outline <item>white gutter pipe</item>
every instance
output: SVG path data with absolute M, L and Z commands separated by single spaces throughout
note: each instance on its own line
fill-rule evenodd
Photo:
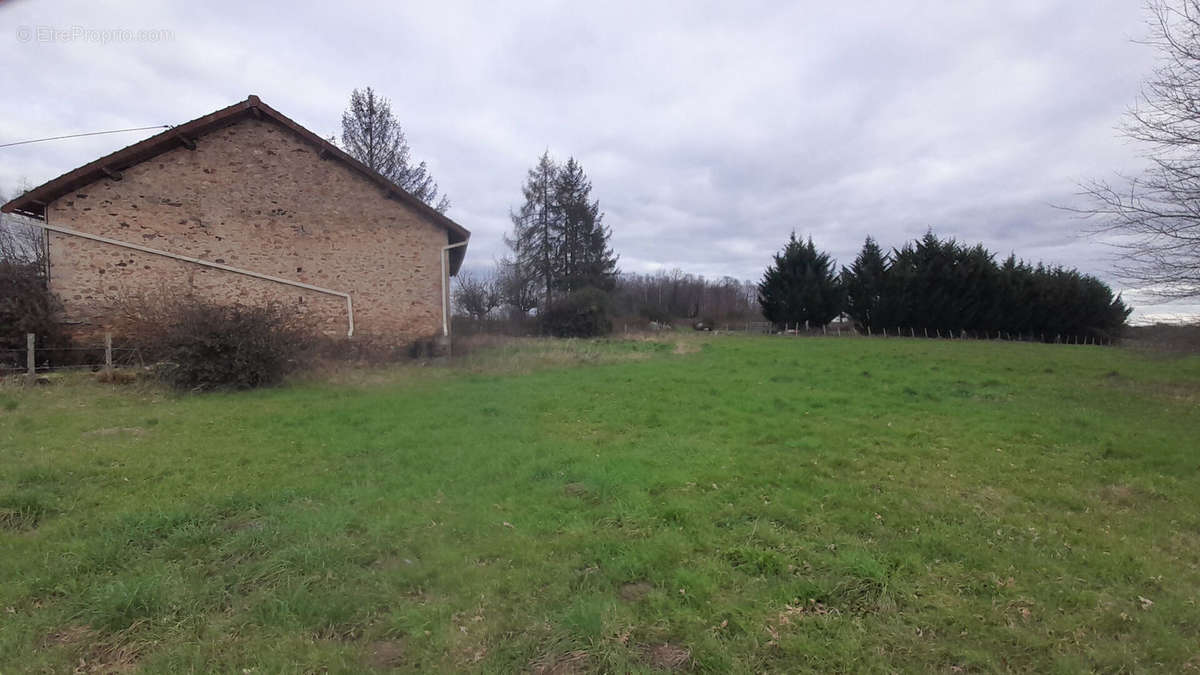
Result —
M 82 238 L 152 254 L 216 269 L 335 296 L 345 298 L 346 302 L 348 321 L 347 337 L 352 337 L 354 333 L 354 317 L 352 300 L 349 293 L 329 289 L 239 268 L 160 250 L 58 226 L 35 222 L 31 224 L 46 230 Z
M 449 313 L 448 270 L 448 256 L 450 249 L 466 246 L 469 241 L 464 241 L 442 247 L 441 252 L 442 305 L 443 333 L 444 338 L 449 336 L 449 321 L 448 317 Z

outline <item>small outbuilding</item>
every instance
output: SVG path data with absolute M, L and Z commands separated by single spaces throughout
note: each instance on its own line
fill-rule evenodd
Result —
M 77 334 L 105 331 L 126 302 L 165 293 L 194 295 L 223 302 L 280 303 L 295 310 L 314 331 L 330 335 L 360 335 L 399 345 L 448 335 L 449 279 L 462 265 L 470 232 L 333 145 L 251 95 L 243 101 L 173 128 L 66 173 L 3 205 L 2 211 L 32 217 L 47 231 L 49 288 L 61 299 L 65 319 Z

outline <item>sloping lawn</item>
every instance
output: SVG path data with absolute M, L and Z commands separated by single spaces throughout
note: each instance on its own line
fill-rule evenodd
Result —
M 505 374 L 477 358 L 471 366 L 411 368 L 371 384 L 305 382 L 268 392 L 179 396 L 151 388 L 76 383 L 32 389 L 0 388 L 0 672 L 134 669 L 245 672 L 463 671 L 608 672 L 668 670 L 775 672 L 1179 671 L 1200 665 L 1200 358 L 1152 358 L 1114 348 L 945 341 L 686 336 L 678 345 L 647 342 L 568 343 L 594 362 Z

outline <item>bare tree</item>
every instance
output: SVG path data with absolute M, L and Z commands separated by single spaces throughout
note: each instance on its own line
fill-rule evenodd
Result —
M 1145 42 L 1159 50 L 1160 61 L 1151 80 L 1145 84 L 1139 101 L 1129 113 L 1123 131 L 1128 137 L 1147 144 L 1150 167 L 1142 176 L 1122 177 L 1118 186 L 1099 180 L 1083 184 L 1083 193 L 1091 198 L 1092 206 L 1077 211 L 1100 220 L 1095 233 L 1110 236 L 1120 252 L 1117 274 L 1123 279 L 1163 298 L 1182 298 L 1200 296 L 1200 0 L 1151 0 L 1149 4 L 1151 35 Z
M 669 272 L 661 271 L 654 274 L 623 273 L 617 276 L 613 297 L 614 305 L 618 313 L 629 316 L 638 315 L 658 321 L 667 321 L 680 318 L 707 319 L 720 323 L 725 322 L 760 321 L 762 317 L 757 298 L 758 291 L 755 283 L 728 277 L 709 279 L 674 269 Z
M 0 263 L 28 265 L 39 274 L 44 276 L 47 263 L 45 232 L 29 218 L 12 214 L 0 214 Z M 8 202 L 8 197 L 0 192 L 0 203 Z
M 538 275 L 526 265 L 515 259 L 503 258 L 497 264 L 498 269 L 497 278 L 503 303 L 508 305 L 513 311 L 521 317 L 527 316 L 529 312 L 536 308 L 539 303 Z
M 410 150 L 405 133 L 392 112 L 389 100 L 376 94 L 369 86 L 363 90 L 353 89 L 349 108 L 343 113 L 341 145 L 346 152 L 443 214 L 450 207 L 450 201 L 444 194 L 439 197 L 437 184 L 429 173 L 425 161 L 417 163 L 410 158 Z
M 18 349 L 25 344 L 26 333 L 35 333 L 43 343 L 60 343 L 63 337 L 59 320 L 59 303 L 48 287 L 46 241 L 44 231 L 29 218 L 10 214 L 0 214 L 0 348 Z M 8 200 L 1 194 L 0 204 Z
M 456 278 L 455 304 L 459 311 L 476 320 L 482 320 L 502 303 L 502 295 L 495 274 L 489 274 L 479 277 L 467 272 L 460 272 Z

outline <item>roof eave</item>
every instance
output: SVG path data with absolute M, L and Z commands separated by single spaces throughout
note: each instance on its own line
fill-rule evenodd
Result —
M 173 141 L 185 146 L 196 137 L 240 120 L 243 115 L 266 116 L 292 131 L 326 154 L 340 160 L 356 172 L 379 185 L 387 197 L 396 199 L 447 230 L 450 244 L 469 240 L 470 232 L 339 148 L 300 125 L 265 103 L 255 94 L 244 100 L 116 151 L 53 179 L 19 196 L 0 207 L 0 212 L 13 213 L 44 219 L 46 205 L 69 192 L 104 178 L 109 172 L 120 171 L 172 149 Z M 464 249 L 460 255 L 451 255 L 452 273 L 456 273 L 465 255 Z M 458 247 L 453 253 L 467 247 Z

